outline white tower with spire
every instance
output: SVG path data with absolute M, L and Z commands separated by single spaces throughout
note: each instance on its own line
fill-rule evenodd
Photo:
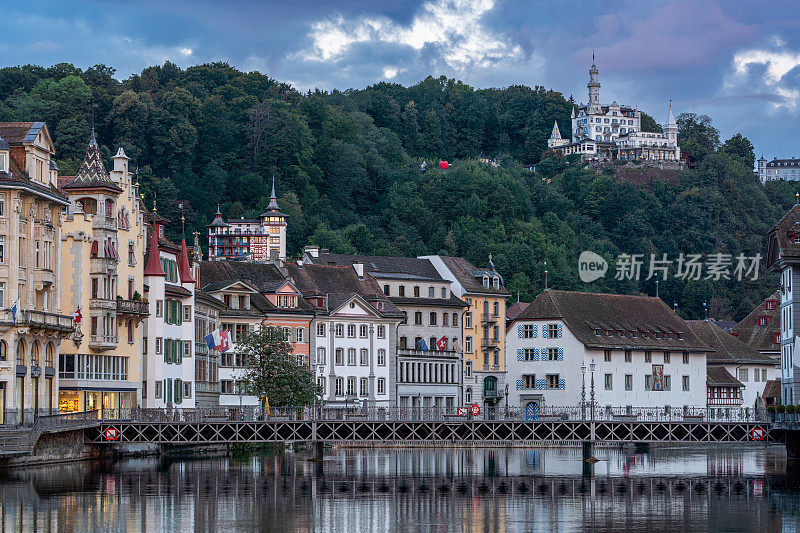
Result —
M 596 112 L 600 110 L 599 90 L 601 85 L 598 78 L 599 71 L 595 63 L 595 58 L 593 52 L 593 62 L 589 70 L 590 80 L 587 86 L 589 90 L 589 106 L 590 112 Z
M 260 221 L 261 234 L 254 237 L 252 249 L 253 257 L 256 261 L 265 261 L 279 259 L 283 261 L 286 259 L 286 239 L 287 221 L 288 215 L 280 212 L 275 191 L 275 179 L 273 175 L 271 195 L 267 210 L 259 217 Z

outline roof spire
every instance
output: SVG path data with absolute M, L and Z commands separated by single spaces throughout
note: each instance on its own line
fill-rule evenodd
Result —
M 146 263 L 144 271 L 144 276 L 158 276 L 167 277 L 161 265 L 156 224 L 155 200 L 154 200 L 153 223 L 153 229 L 150 241 Z
M 269 205 L 268 204 L 267 211 L 279 211 L 279 207 L 277 201 L 275 190 L 275 178 L 273 173 L 272 182 L 272 187 Z

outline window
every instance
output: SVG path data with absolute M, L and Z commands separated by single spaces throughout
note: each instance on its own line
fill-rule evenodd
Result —
M 384 395 L 385 393 L 385 378 L 378 378 L 377 383 L 377 394 L 380 395 Z
M 417 325 L 422 325 L 422 313 L 420 312 L 415 312 L 414 317 L 414 324 Z
M 605 390 L 613 390 L 613 375 L 611 374 L 605 374 L 604 377 L 604 386 Z
M 428 292 L 428 297 L 431 298 L 435 298 L 435 288 L 433 287 L 429 287 Z
M 652 375 L 645 375 L 644 378 L 645 378 L 645 382 L 644 386 L 646 391 L 652 390 Z
M 465 394 L 465 403 L 468 404 L 472 403 L 472 388 L 468 387 Z
M 162 380 L 161 382 L 160 380 L 155 382 L 155 398 L 157 399 L 161 399 L 162 397 Z
M 338 337 L 343 337 L 344 335 L 344 328 L 343 324 L 336 324 L 335 327 L 335 336 Z
M 368 351 L 369 350 L 361 348 L 359 354 L 359 364 L 363 366 L 364 366 L 368 365 Z
M 431 312 L 429 316 L 429 324 L 432 326 L 436 326 L 437 324 L 437 313 L 435 312 Z
M 323 347 L 318 347 L 317 350 L 316 363 L 322 365 L 326 364 L 325 363 L 325 348 Z
M 522 375 L 523 387 L 525 389 L 535 389 L 535 375 L 533 374 L 525 374 L 527 375 Z
M 389 296 L 390 294 L 390 286 L 387 284 L 386 283 L 383 287 L 383 291 L 386 296 Z
M 161 339 L 160 337 L 155 339 L 155 354 L 157 354 L 157 355 L 162 353 L 162 337 Z
M 466 329 L 470 329 L 473 327 L 472 324 L 472 311 L 468 311 L 464 313 L 464 326 Z
M 418 286 L 414 286 L 413 289 L 413 296 L 416 297 L 420 297 L 420 287 Z
M 187 322 L 191 320 L 191 307 L 188 305 L 184 306 L 183 307 L 183 322 Z
M 449 326 L 449 316 L 447 312 L 444 312 L 442 315 L 442 326 Z
M 317 394 L 322 395 L 326 394 L 325 393 L 325 383 L 326 379 L 323 377 L 319 377 L 317 380 Z
M 318 323 L 316 326 L 317 336 L 320 337 L 325 337 L 326 335 L 326 324 L 324 323 Z
M 377 328 L 377 338 L 380 339 L 385 339 L 386 337 L 386 326 L 384 325 L 379 325 Z
M 625 391 L 629 391 L 633 390 L 633 375 L 630 374 L 626 374 L 624 379 L 625 381 Z
M 559 374 L 548 374 L 546 377 L 546 385 L 548 389 L 559 389 Z
M 156 317 L 162 317 L 163 313 L 163 301 L 161 300 L 156 300 Z
M 352 366 L 356 365 L 356 352 L 355 348 L 348 348 L 347 359 L 347 365 Z
M 446 287 L 442 287 L 441 290 L 441 297 L 442 299 L 446 299 L 448 297 L 447 294 L 447 289 Z M 2 211 L 0 208 L 0 216 L 2 216 Z
M 670 363 L 671 355 L 669 351 L 665 351 L 664 353 L 663 351 L 663 362 L 666 364 Z
M 190 382 L 184 382 L 183 385 L 183 397 L 189 399 L 191 399 L 192 395 L 192 383 Z
M 664 390 L 667 391 L 671 391 L 671 376 L 669 375 L 665 375 L 664 378 Z
M 523 352 L 523 357 L 524 361 L 534 361 L 535 359 L 535 350 L 533 349 L 524 349 Z
M 559 350 L 558 348 L 548 348 L 547 351 L 547 360 L 550 361 L 556 361 L 558 360 L 558 356 Z
M 625 350 L 624 355 L 624 361 L 627 362 L 631 362 L 632 360 L 632 351 L 630 350 Z
M 368 336 L 368 326 L 366 325 L 360 325 L 359 328 L 359 337 L 362 338 L 367 338 Z
M 454 312 L 453 314 L 452 312 L 452 323 L 451 321 L 452 326 L 456 327 L 459 326 L 458 318 L 458 314 Z
M 400 297 L 404 297 L 405 295 L 405 286 L 401 285 L 400 285 L 398 289 L 399 289 L 399 295 Z
M 470 336 L 466 336 L 464 342 L 464 346 L 465 352 L 469 353 L 473 353 L 472 344 L 472 337 Z
M 466 361 L 465 366 L 465 377 L 470 378 L 472 377 L 472 361 Z
M 347 380 L 347 395 L 350 396 L 355 396 L 356 381 L 356 377 L 348 377 Z
M 386 350 L 384 349 L 378 349 L 377 354 L 377 365 L 380 366 L 385 366 L 386 364 Z
M 524 325 L 523 328 L 523 338 L 534 338 L 534 326 L 532 325 Z
M 0 263 L 4 263 L 4 252 L 5 238 L 4 236 L 0 236 Z
M 604 362 L 611 362 L 611 350 L 604 350 Z
M 686 351 L 682 353 L 682 363 L 685 364 L 689 364 L 689 352 L 686 352 Z
M 548 338 L 557 338 L 558 336 L 558 324 L 548 324 Z
M 129 243 L 128 246 L 128 262 L 129 266 L 134 266 L 135 264 L 135 247 L 134 243 Z
M 499 302 L 495 301 L 493 305 L 493 316 L 495 317 L 499 317 Z
M 738 380 L 742 382 L 746 382 L 750 380 L 748 380 L 748 375 L 749 373 L 747 368 L 742 368 L 738 369 Z M 757 377 L 756 380 L 757 382 Z
M 335 365 L 339 366 L 343 366 L 344 364 L 344 352 L 343 348 L 336 348 L 335 351 Z
M 359 383 L 359 395 L 363 397 L 368 395 L 368 378 L 365 378 L 361 377 Z
M 336 396 L 343 396 L 344 394 L 344 381 L 342 377 L 337 377 L 335 383 L 335 392 Z
M 356 326 L 353 324 L 349 324 L 347 327 L 347 336 L 350 338 L 355 338 L 356 336 Z
M 645 363 L 649 363 L 652 362 L 652 352 L 648 350 L 649 351 L 645 351 L 644 355 L 644 359 Z M 627 357 L 626 360 L 627 361 L 628 361 Z

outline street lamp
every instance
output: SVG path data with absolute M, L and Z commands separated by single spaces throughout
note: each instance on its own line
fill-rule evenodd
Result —
M 590 405 L 591 419 L 592 423 L 594 423 L 595 415 L 595 384 L 594 382 L 595 362 L 593 358 L 590 364 L 591 379 L 590 386 L 590 395 L 591 407 Z
M 505 417 L 508 418 L 508 400 L 509 390 L 508 383 L 505 383 Z
M 584 361 L 581 366 L 582 378 L 581 401 L 581 419 L 585 421 L 585 406 L 586 386 L 585 382 L 586 366 Z

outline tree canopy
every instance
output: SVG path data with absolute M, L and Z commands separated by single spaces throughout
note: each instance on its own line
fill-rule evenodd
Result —
M 244 73 L 222 62 L 181 69 L 167 62 L 118 82 L 113 69 L 102 65 L 83 70 L 68 64 L 0 68 L 0 120 L 46 120 L 55 140 L 58 164 L 65 175 L 76 171 L 88 141 L 94 107 L 97 136 L 105 161 L 122 145 L 131 159 L 148 206 L 156 196 L 161 214 L 178 221 L 178 201 L 188 207 L 186 231 L 204 231 L 219 204 L 225 217 L 257 217 L 267 207 L 272 177 L 276 177 L 280 209 L 289 215 L 288 254 L 299 254 L 305 244 L 314 243 L 336 252 L 414 256 L 439 253 L 464 256 L 478 266 L 485 264 L 490 253 L 511 290 L 525 300 L 535 296 L 544 286 L 544 261 L 548 266 L 550 287 L 655 294 L 655 279 L 635 281 L 604 278 L 586 286 L 577 276 L 577 258 L 582 250 L 595 250 L 612 262 L 620 253 L 635 254 L 765 254 L 766 230 L 794 203 L 795 184 L 779 182 L 761 186 L 753 173 L 752 143 L 739 134 L 722 143 L 710 117 L 686 113 L 678 115 L 679 143 L 696 167 L 682 172 L 654 172 L 642 183 L 620 168 L 598 171 L 582 167 L 575 158 L 542 157 L 555 119 L 564 137 L 570 136 L 571 98 L 541 86 L 476 89 L 454 79 L 429 77 L 412 86 L 382 82 L 362 89 L 302 92 L 258 72 Z M 658 293 L 687 317 L 701 317 L 704 304 L 713 300 L 719 317 L 740 318 L 776 287 L 775 277 L 762 269 L 759 281 L 745 283 L 732 280 L 665 280 Z M 643 129 L 659 130 L 658 124 L 643 112 Z M 499 156 L 497 167 L 477 161 L 480 155 Z M 445 172 L 437 168 L 440 158 L 452 163 Z M 537 162 L 535 173 L 521 166 Z M 172 238 L 177 236 L 178 224 L 168 229 Z

